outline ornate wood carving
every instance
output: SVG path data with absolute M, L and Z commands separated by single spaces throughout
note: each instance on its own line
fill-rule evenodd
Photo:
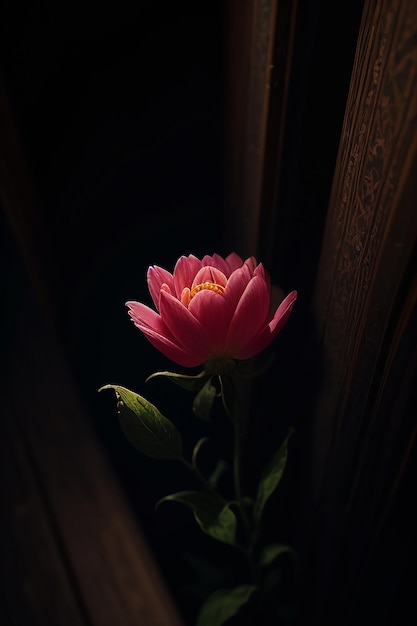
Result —
M 374 535 L 377 526 L 383 535 L 384 518 L 393 501 L 393 490 L 410 458 L 415 441 L 415 427 L 409 419 L 416 358 L 415 338 L 416 314 L 415 254 L 417 235 L 417 4 L 412 0 L 369 0 L 365 5 L 330 201 L 315 295 L 315 310 L 325 372 L 315 419 L 311 480 L 317 514 L 317 559 L 319 615 L 326 616 L 336 607 L 354 611 L 355 598 L 360 597 L 357 581 L 367 566 L 366 583 L 371 585 L 376 568 L 372 553 L 377 539 Z

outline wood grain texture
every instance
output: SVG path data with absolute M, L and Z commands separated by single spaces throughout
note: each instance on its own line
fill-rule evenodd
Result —
M 416 198 L 417 183 L 415 177 L 417 142 L 416 128 L 417 96 L 416 12 L 413 3 L 401 3 L 397 16 L 393 15 L 394 3 L 368 3 L 368 10 L 365 14 L 347 109 L 331 198 L 316 291 L 316 305 L 318 328 L 327 361 L 328 378 L 321 413 L 332 419 L 338 404 L 345 404 L 352 391 L 353 368 L 365 362 L 357 356 L 365 351 L 370 359 L 359 381 L 361 385 L 370 380 L 380 344 L 387 328 L 394 303 L 414 248 L 417 223 Z M 336 441 L 340 436 L 342 413 L 334 434 Z
M 3 407 L 2 434 L 0 441 L 0 479 L 2 498 L 2 511 L 0 516 L 1 574 L 2 602 L 5 614 L 0 616 L 0 624 L 6 624 L 40 626 L 47 624 L 85 626 L 89 621 L 84 609 L 81 598 L 65 562 L 65 552 L 55 533 L 47 503 L 43 497 L 42 487 L 39 483 L 37 473 L 17 426 L 8 401 L 9 390 L 5 387 L 2 391 L 2 396 L 6 401 Z
M 246 0 L 242 2 L 230 2 L 229 11 L 228 53 L 229 57 L 227 129 L 229 140 L 227 160 L 228 211 L 226 217 L 227 240 L 240 251 L 240 255 L 247 256 L 256 253 L 261 201 L 270 87 L 273 68 L 273 57 L 277 4 L 276 0 Z
M 50 332 L 41 324 L 34 326 L 34 314 L 30 325 L 16 344 L 10 363 L 10 377 L 5 388 L 11 405 L 8 415 L 16 425 L 26 446 L 26 456 L 32 461 L 29 468 L 21 449 L 12 450 L 4 457 L 12 462 L 4 471 L 12 473 L 8 492 L 13 494 L 6 518 L 11 520 L 13 531 L 9 535 L 12 552 L 18 556 L 10 577 L 3 575 L 3 590 L 13 616 L 17 610 L 27 612 L 15 622 L 22 626 L 29 624 L 85 624 L 103 626 L 146 624 L 150 626 L 179 626 L 182 621 L 138 524 L 128 507 L 105 454 L 90 427 L 88 418 L 66 364 Z M 27 517 L 15 516 L 21 491 Z M 6 445 L 19 445 L 14 435 Z M 20 528 L 22 519 L 26 520 L 26 529 Z
M 353 606 L 353 588 L 368 556 L 376 527 L 383 525 L 382 511 L 391 506 L 393 485 L 414 444 L 413 425 L 409 418 L 415 375 L 415 347 L 409 342 L 415 339 L 416 309 L 415 257 L 417 229 L 417 4 L 412 1 L 372 1 L 365 5 L 331 195 L 315 294 L 315 311 L 325 373 L 317 409 L 311 466 L 311 486 L 318 512 L 318 533 L 317 554 L 321 596 L 317 601 L 325 615 L 329 605 L 323 595 L 333 589 L 338 597 L 329 604 L 342 613 Z M 375 562 L 366 581 L 372 584 Z

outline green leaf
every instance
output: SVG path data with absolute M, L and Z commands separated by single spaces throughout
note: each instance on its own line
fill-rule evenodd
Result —
M 196 417 L 205 421 L 210 421 L 210 412 L 215 398 L 217 394 L 217 390 L 212 384 L 212 377 L 210 377 L 205 383 L 195 397 L 193 403 L 193 411 Z
M 181 438 L 173 423 L 160 413 L 156 407 L 141 396 L 123 387 L 115 385 L 107 385 L 98 390 L 112 389 L 116 392 L 119 421 L 123 432 L 132 445 L 142 453 L 152 458 L 165 459 L 180 459 L 182 454 L 182 445 Z
M 187 390 L 192 391 L 199 391 L 206 381 L 208 377 L 204 370 L 197 375 L 187 375 L 166 371 L 159 371 L 161 372 L 156 372 L 149 376 L 146 380 L 146 382 L 154 378 L 159 377 L 163 377 L 167 378 L 179 386 Z
M 214 494 L 195 491 L 183 491 L 166 496 L 157 503 L 158 507 L 162 502 L 173 501 L 180 502 L 192 509 L 196 520 L 203 532 L 220 541 L 231 544 L 235 544 L 236 526 L 236 517 L 232 510 L 229 508 L 229 504 L 224 502 L 220 497 L 216 497 Z
M 257 586 L 248 584 L 239 586 L 231 590 L 220 590 L 216 591 L 209 596 L 201 608 L 197 621 L 197 626 L 221 626 L 229 619 L 235 615 L 249 600 Z
M 267 546 L 263 549 L 261 553 L 259 562 L 260 566 L 265 567 L 269 565 L 282 554 L 289 553 L 295 557 L 296 555 L 295 551 L 289 546 L 285 544 L 275 543 Z
M 266 502 L 276 489 L 282 477 L 286 464 L 288 453 L 288 442 L 289 438 L 294 431 L 293 429 L 290 429 L 288 434 L 283 443 L 267 465 L 259 483 L 258 489 L 253 512 L 255 523 L 259 524 Z

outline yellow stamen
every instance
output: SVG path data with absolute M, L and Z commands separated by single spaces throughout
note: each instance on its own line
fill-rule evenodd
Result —
M 204 289 L 206 289 L 214 291 L 218 293 L 225 293 L 225 289 L 222 285 L 208 281 L 195 285 L 191 290 L 190 297 L 192 298 L 200 291 Z

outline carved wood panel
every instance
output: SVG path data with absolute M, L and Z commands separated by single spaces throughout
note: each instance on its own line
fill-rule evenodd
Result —
M 377 588 L 379 541 L 400 537 L 404 518 L 397 514 L 394 500 L 410 471 L 410 462 L 415 451 L 415 399 L 413 392 L 416 375 L 416 301 L 415 258 L 417 234 L 417 4 L 412 0 L 370 0 L 365 4 L 330 200 L 315 294 L 315 312 L 321 352 L 324 360 L 324 374 L 315 419 L 310 469 L 311 487 L 315 502 L 317 530 L 313 531 L 316 555 L 316 615 L 322 619 L 339 619 L 338 623 L 353 623 L 365 586 Z M 408 559 L 402 558 L 399 565 L 403 573 L 408 569 Z M 398 547 L 407 550 L 408 535 Z

